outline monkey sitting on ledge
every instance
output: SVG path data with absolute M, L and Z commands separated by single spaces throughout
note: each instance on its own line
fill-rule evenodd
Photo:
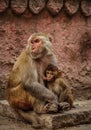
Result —
M 36 113 L 47 113 L 51 111 L 53 112 L 57 112 L 58 110 L 58 103 L 56 95 L 47 88 L 45 86 L 43 82 L 43 78 L 42 76 L 44 73 L 45 68 L 51 63 L 56 65 L 57 64 L 57 60 L 55 55 L 52 49 L 51 41 L 50 41 L 49 37 L 44 34 L 40 33 L 36 33 L 34 34 L 33 34 L 29 37 L 27 46 L 26 47 L 21 53 L 14 65 L 14 66 L 10 74 L 6 91 L 6 96 L 9 103 L 14 109 L 17 112 L 26 120 L 29 122 L 36 122 L 36 126 L 39 122 L 38 123 L 37 118 L 39 121 L 39 115 L 38 117 Z M 46 110 L 47 106 L 51 106 L 50 107 Z M 42 122 L 41 120 L 40 123 Z
M 52 64 L 49 64 L 46 69 L 44 75 L 44 82 L 47 88 L 52 91 L 55 95 L 57 95 L 58 100 L 60 107 L 60 108 L 63 107 L 62 110 L 71 109 L 73 106 L 73 96 L 72 92 L 70 88 L 64 81 L 61 77 L 62 73 L 57 67 Z M 62 106 L 62 102 L 64 104 L 66 104 Z M 67 102 L 68 104 L 65 103 Z

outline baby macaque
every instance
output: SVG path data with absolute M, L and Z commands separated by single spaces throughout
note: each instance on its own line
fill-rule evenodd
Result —
M 70 109 L 73 105 L 73 96 L 72 92 L 70 88 L 65 82 L 62 78 L 62 72 L 58 69 L 59 68 L 53 65 L 54 64 L 49 64 L 46 69 L 44 75 L 44 82 L 47 88 L 53 92 L 58 98 L 59 105 L 60 103 L 62 106 L 62 102 L 63 104 L 68 103 Z

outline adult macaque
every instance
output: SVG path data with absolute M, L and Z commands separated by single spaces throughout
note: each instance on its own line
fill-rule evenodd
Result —
M 62 73 L 63 72 L 59 71 L 59 69 L 55 66 L 53 64 L 49 64 L 45 71 L 44 78 L 45 86 L 46 84 L 47 88 L 56 94 L 58 98 L 58 102 L 61 103 L 61 106 L 59 107 L 64 107 L 61 109 L 65 109 L 65 107 L 68 109 L 70 106 L 70 109 L 73 105 L 73 96 L 70 88 L 69 87 L 64 81 L 61 77 Z M 69 105 L 65 104 L 66 106 L 63 106 L 62 103 L 62 102 L 66 102 L 70 104 Z
M 51 111 L 53 112 L 57 112 L 58 110 L 58 104 L 56 95 L 49 90 L 44 86 L 43 80 L 43 76 L 45 68 L 51 63 L 56 64 L 57 62 L 56 58 L 52 50 L 51 46 L 51 42 L 47 36 L 43 34 L 39 34 L 38 33 L 31 35 L 29 39 L 28 40 L 28 44 L 21 54 L 18 58 L 13 68 L 8 81 L 7 92 L 7 99 L 10 104 L 22 117 L 30 122 L 31 122 L 31 115 L 30 113 L 24 111 L 33 110 L 37 113 L 46 113 Z M 46 111 L 47 105 L 50 106 Z

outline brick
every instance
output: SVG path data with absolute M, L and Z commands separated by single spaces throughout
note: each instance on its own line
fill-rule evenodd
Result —
M 30 9 L 32 13 L 37 14 L 42 11 L 45 6 L 45 0 L 29 0 L 29 9 Z
M 91 16 L 91 0 L 82 0 L 81 4 L 81 8 L 82 12 L 85 16 Z
M 76 13 L 78 11 L 79 7 L 79 0 L 66 0 L 65 5 L 65 9 L 67 14 L 71 16 L 72 15 Z
M 49 12 L 53 15 L 57 15 L 59 13 L 63 6 L 63 0 L 59 0 L 53 1 L 55 0 L 49 0 L 47 4 L 47 8 Z
M 14 13 L 19 14 L 23 14 L 25 11 L 27 7 L 27 2 L 29 1 L 25 0 L 12 0 L 11 3 L 11 8 Z
M 7 0 L 0 0 L 0 13 L 1 13 L 5 11 L 7 10 L 5 9 L 7 9 L 9 5 L 9 1 Z

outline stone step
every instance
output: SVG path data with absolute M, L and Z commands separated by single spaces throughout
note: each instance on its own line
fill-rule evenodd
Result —
M 75 107 L 76 108 L 71 109 L 71 110 L 60 113 L 54 114 L 44 114 L 40 116 L 43 121 L 44 119 L 44 125 L 47 129 L 48 128 L 54 129 L 67 127 L 74 126 L 81 124 L 91 123 L 91 100 L 86 100 L 88 101 L 78 101 L 74 103 Z M 11 109 L 8 103 L 6 102 L 8 101 L 2 100 L 4 101 L 0 101 L 0 115 L 3 116 L 4 116 L 15 119 L 16 120 L 22 120 L 20 119 L 19 119 L 18 115 L 14 113 L 13 109 Z

